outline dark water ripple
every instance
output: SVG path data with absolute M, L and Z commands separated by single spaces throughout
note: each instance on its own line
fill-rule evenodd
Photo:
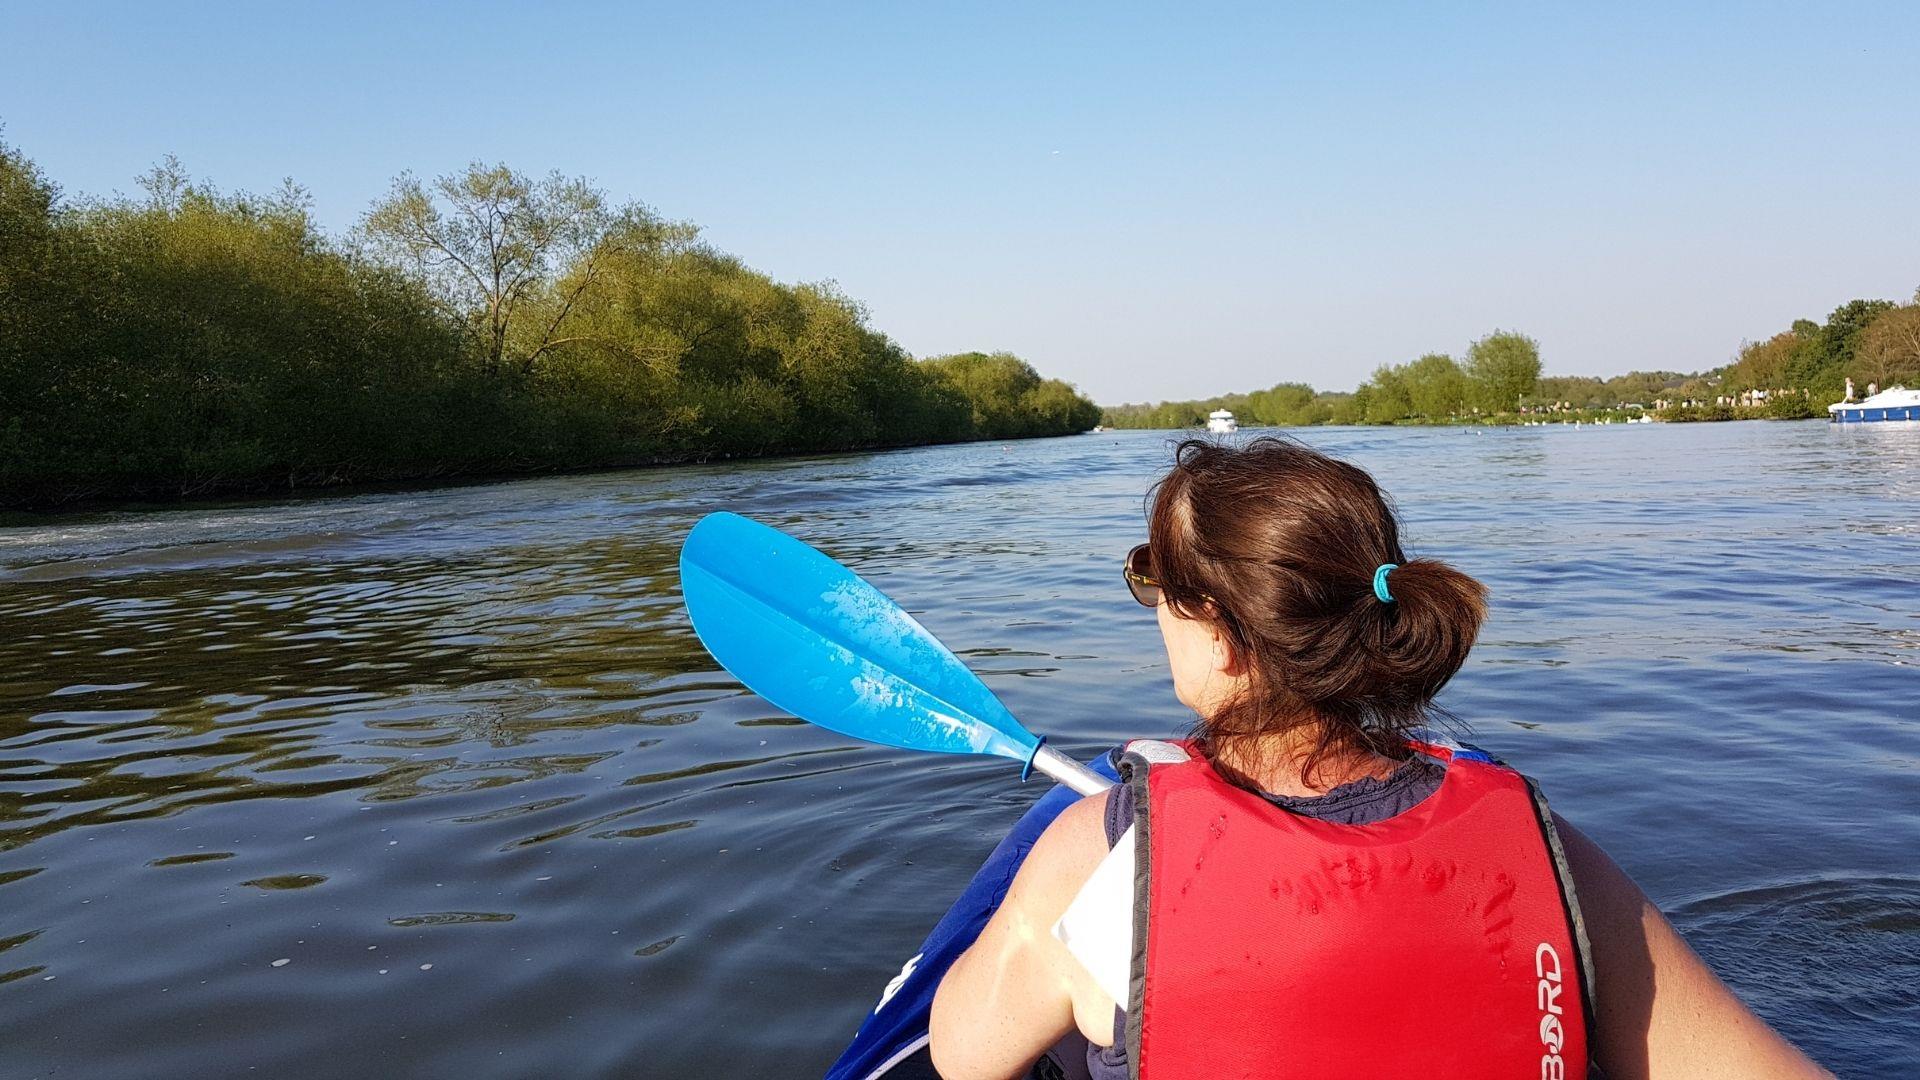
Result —
M 1742 988 L 1748 1000 L 1764 1013 L 1786 1017 L 1802 1030 L 1844 1034 L 1846 1056 L 1865 1075 L 1875 1071 L 1875 1062 L 1910 1068 L 1916 1061 L 1914 1018 L 1920 1016 L 1920 878 L 1838 876 L 1724 893 L 1681 905 L 1672 912 L 1673 919 L 1711 965 Z M 1899 1075 L 1905 1068 L 1881 1068 L 1878 1075 Z
M 1120 589 L 1117 558 L 1142 535 L 1141 494 L 1167 457 L 1164 435 L 1132 434 L 552 479 L 441 491 L 65 518 L 0 531 L 0 1076 L 801 1075 L 817 1073 L 993 841 L 1036 793 L 990 762 L 921 758 L 853 744 L 777 714 L 712 668 L 679 611 L 677 541 L 702 512 L 745 511 L 822 544 L 915 609 L 1032 725 L 1077 753 L 1179 726 L 1151 618 Z M 1809 423 L 1493 431 L 1324 430 L 1310 439 L 1373 468 L 1403 504 L 1414 549 L 1456 560 L 1494 588 L 1494 619 L 1447 701 L 1483 742 L 1540 777 L 1558 807 L 1606 844 L 1759 1011 L 1845 1076 L 1920 1070 L 1920 886 L 1913 853 L 1920 850 L 1920 429 L 1835 430 Z

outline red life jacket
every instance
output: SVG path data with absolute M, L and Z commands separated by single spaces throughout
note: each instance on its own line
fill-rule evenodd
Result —
M 1137 1079 L 1314 1077 L 1585 1078 L 1591 987 L 1582 923 L 1547 807 L 1530 781 L 1481 752 L 1415 745 L 1448 763 L 1440 788 L 1416 807 L 1385 821 L 1355 827 L 1295 815 L 1225 781 L 1197 753 L 1176 761 L 1179 744 L 1130 745 L 1122 774 L 1134 788 L 1137 863 L 1134 962 L 1127 1025 L 1128 1058 Z

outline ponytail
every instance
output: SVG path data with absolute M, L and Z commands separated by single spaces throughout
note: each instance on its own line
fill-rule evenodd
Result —
M 1365 471 L 1288 439 L 1268 436 L 1234 447 L 1196 439 L 1179 445 L 1173 470 L 1154 488 L 1149 527 L 1154 568 L 1167 598 L 1183 615 L 1213 619 L 1246 659 L 1247 687 L 1240 697 L 1200 721 L 1195 734 L 1211 755 L 1231 743 L 1246 743 L 1307 724 L 1319 724 L 1319 743 L 1303 762 L 1303 777 L 1330 752 L 1353 749 L 1404 758 L 1407 735 L 1439 714 L 1432 701 L 1463 664 L 1484 620 L 1486 591 L 1479 582 L 1438 559 L 1405 557 L 1393 506 Z

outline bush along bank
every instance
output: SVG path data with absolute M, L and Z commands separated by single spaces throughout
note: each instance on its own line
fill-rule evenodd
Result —
M 306 194 L 293 186 L 269 196 L 225 194 L 191 179 L 171 160 L 142 179 L 143 197 L 67 200 L 24 156 L 0 144 L 0 507 L 45 507 L 79 500 L 148 499 L 1074 433 L 1099 423 L 1095 404 L 1005 352 L 916 360 L 868 323 L 863 307 L 830 284 L 779 284 L 638 204 L 618 205 L 584 181 L 479 165 L 430 181 L 402 176 L 346 239 L 326 236 L 312 220 Z

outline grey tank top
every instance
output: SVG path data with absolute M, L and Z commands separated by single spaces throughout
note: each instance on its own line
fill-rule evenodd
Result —
M 1445 776 L 1445 765 L 1417 753 L 1386 778 L 1368 777 L 1337 786 L 1318 796 L 1285 796 L 1261 792 L 1264 798 L 1285 811 L 1336 824 L 1361 825 L 1383 821 L 1411 809 L 1438 790 Z M 1109 1047 L 1088 1046 L 1087 1065 L 1092 1080 L 1127 1080 L 1128 1072 L 1125 1039 L 1125 1014 L 1116 1010 L 1113 1044 Z M 1134 821 L 1134 801 L 1130 785 L 1118 784 L 1108 790 L 1105 818 L 1106 839 L 1110 849 Z

